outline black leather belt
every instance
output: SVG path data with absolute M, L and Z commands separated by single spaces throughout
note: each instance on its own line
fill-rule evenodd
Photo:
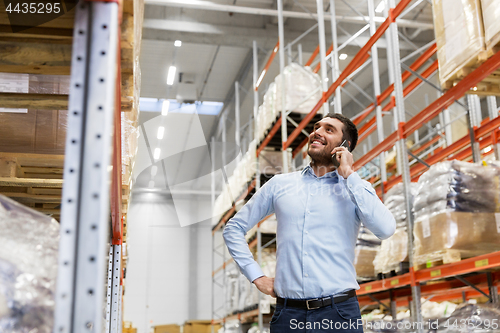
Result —
M 286 301 L 286 305 L 291 307 L 311 310 L 321 308 L 332 304 L 332 298 L 334 303 L 339 303 L 347 300 L 352 297 L 356 296 L 355 290 L 349 290 L 349 291 L 336 296 L 330 297 L 319 298 L 306 300 L 288 299 Z M 277 304 L 285 305 L 285 299 L 278 296 L 277 300 Z

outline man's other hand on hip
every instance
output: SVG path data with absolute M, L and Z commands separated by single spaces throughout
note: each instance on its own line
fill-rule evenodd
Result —
M 275 298 L 276 298 L 276 295 L 274 291 L 274 278 L 270 278 L 266 276 L 262 276 L 254 280 L 253 283 L 257 286 L 258 290 L 267 295 L 269 295 Z

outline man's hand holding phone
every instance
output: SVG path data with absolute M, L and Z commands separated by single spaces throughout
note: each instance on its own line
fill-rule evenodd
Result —
M 347 144 L 345 139 L 340 146 L 333 149 L 331 153 L 332 153 L 332 159 L 337 169 L 338 174 L 342 176 L 343 178 L 347 179 L 354 171 L 352 167 L 354 162 L 352 152 L 351 154 L 347 148 Z

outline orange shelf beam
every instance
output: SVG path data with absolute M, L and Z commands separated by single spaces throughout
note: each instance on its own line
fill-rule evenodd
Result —
M 273 61 L 279 49 L 279 41 L 278 41 L 273 50 L 264 68 L 259 77 L 255 87 L 254 86 L 255 91 L 257 91 L 261 83 Z
M 256 153 L 257 157 L 259 156 L 261 151 L 266 147 L 277 132 L 280 128 L 282 121 L 282 117 L 280 116 L 276 122 L 261 144 L 257 149 Z
M 311 56 L 304 66 L 310 66 L 318 54 L 319 54 L 320 47 L 319 44 L 313 52 Z

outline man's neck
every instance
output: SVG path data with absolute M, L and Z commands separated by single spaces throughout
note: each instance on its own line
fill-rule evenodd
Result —
M 311 167 L 313 171 L 317 177 L 321 177 L 325 175 L 326 173 L 334 171 L 337 168 L 332 164 L 334 163 L 330 164 L 326 165 L 327 164 L 322 164 L 312 161 L 310 164 Z

